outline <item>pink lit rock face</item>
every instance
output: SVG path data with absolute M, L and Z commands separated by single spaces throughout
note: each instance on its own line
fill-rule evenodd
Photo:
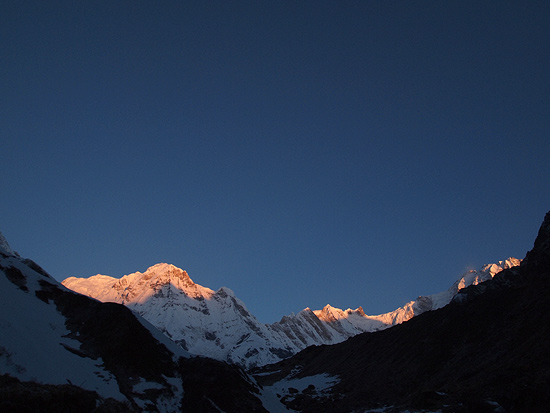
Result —
M 103 275 L 98 275 L 87 278 L 70 277 L 62 282 L 66 287 L 104 302 L 113 302 L 123 304 L 146 319 L 183 348 L 191 353 L 241 365 L 248 368 L 273 363 L 290 356 L 312 345 L 339 343 L 360 333 L 381 330 L 406 321 L 419 314 L 440 308 L 448 304 L 461 289 L 491 279 L 500 271 L 520 264 L 520 259 L 510 258 L 465 273 L 447 290 L 437 294 L 422 296 L 389 313 L 371 316 L 364 313 L 362 308 L 343 310 L 327 305 L 321 310 L 306 308 L 298 313 L 285 316 L 278 322 L 271 324 L 260 323 L 247 309 L 245 304 L 226 286 L 214 291 L 193 282 L 186 271 L 169 264 L 161 263 L 148 268 L 144 273 L 138 272 L 127 275 L 119 279 Z

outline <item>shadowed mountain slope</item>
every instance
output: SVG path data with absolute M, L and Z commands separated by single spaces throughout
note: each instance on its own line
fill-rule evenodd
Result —
M 422 313 L 445 306 L 464 287 L 486 281 L 504 269 L 519 265 L 520 261 L 513 257 L 494 264 L 485 265 L 479 271 L 471 270 L 462 275 L 449 289 L 439 293 L 420 297 L 391 312 L 375 316 L 366 315 L 362 308 L 343 310 L 327 305 L 321 310 L 313 311 L 308 307 L 296 314 L 285 316 L 278 322 L 271 324 L 262 324 L 247 309 L 245 304 L 226 286 L 214 291 L 193 282 L 186 271 L 169 264 L 161 263 L 148 268 L 144 273 L 138 272 L 116 278 L 104 275 L 98 275 L 87 278 L 69 277 L 62 282 L 66 287 L 104 302 L 114 302 L 123 304 L 147 320 L 190 353 L 213 358 L 249 368 L 255 366 L 270 364 L 286 358 L 311 345 L 330 344 L 338 343 L 360 333 L 381 330 L 403 322 Z
M 547 315 L 550 304 L 550 214 L 548 212 L 540 229 L 533 248 L 519 267 L 510 268 L 499 273 L 493 279 L 460 291 L 451 304 L 438 310 L 424 313 L 400 325 L 378 332 L 361 334 L 337 345 L 310 347 L 291 358 L 255 371 L 257 379 L 264 385 L 275 389 L 286 404 L 296 410 L 307 412 L 323 411 L 344 412 L 378 408 L 382 411 L 401 411 L 406 410 L 477 411 L 550 412 L 550 326 Z M 330 377 L 336 383 L 321 391 L 312 385 L 304 387 L 309 381 L 314 382 L 319 376 Z M 302 387 L 297 389 L 294 383 L 299 383 Z
M 31 260 L 23 259 L 12 250 L 0 233 L 0 411 L 35 412 L 57 411 L 78 412 L 154 411 L 161 412 L 192 411 L 219 412 L 265 411 L 258 386 L 242 369 L 211 359 L 192 357 L 146 321 L 121 304 L 103 303 L 69 290 L 62 286 Z

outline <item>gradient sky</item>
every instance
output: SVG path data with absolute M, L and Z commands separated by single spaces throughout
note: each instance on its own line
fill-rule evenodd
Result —
M 415 298 L 447 289 L 463 271 L 512 256 L 520 258 L 531 248 L 543 216 L 550 208 L 550 4 L 546 1 L 473 1 L 99 1 L 3 2 L 0 6 L 0 219 L 0 229 L 17 252 L 36 261 L 57 278 L 103 274 L 119 277 L 165 261 L 187 270 L 194 282 L 215 289 L 227 285 L 262 322 L 272 322 L 308 306 L 318 310 L 328 303 L 344 309 L 362 306 L 369 315 L 390 311 Z

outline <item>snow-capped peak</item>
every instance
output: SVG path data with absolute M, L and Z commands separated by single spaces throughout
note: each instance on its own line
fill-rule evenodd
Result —
M 137 272 L 123 276 L 120 279 L 99 274 L 88 278 L 69 277 L 62 282 L 66 287 L 90 296 L 102 301 L 118 302 L 123 304 L 130 303 L 143 303 L 152 300 L 152 297 L 161 296 L 175 297 L 181 295 L 195 299 L 210 299 L 214 293 L 214 291 L 194 283 L 185 271 L 171 264 L 160 263 L 150 267 L 143 273 Z
M 321 320 L 326 322 L 330 322 L 347 317 L 344 311 L 340 309 L 333 307 L 328 303 L 322 310 L 313 311 L 316 316 Z
M 449 291 L 453 296 L 460 290 L 471 285 L 475 285 L 493 278 L 498 273 L 504 270 L 520 265 L 521 261 L 513 257 L 509 257 L 508 259 L 499 261 L 496 263 L 483 265 L 480 270 L 471 270 L 467 272 L 453 284 Z M 449 303 L 446 302 L 442 305 L 436 306 L 438 308 Z M 440 293 L 433 296 L 438 296 L 443 293 Z
M 150 267 L 146 270 L 144 274 L 152 276 L 157 274 L 161 274 L 168 277 L 173 277 L 183 279 L 187 279 L 192 282 L 186 271 L 181 269 L 177 267 L 172 264 L 163 263 L 159 263 Z
M 15 251 L 13 251 L 6 239 L 0 231 L 0 252 L 8 256 L 12 256 L 16 255 Z
M 481 272 L 485 272 L 491 275 L 491 278 L 499 272 L 505 269 L 508 269 L 521 264 L 521 260 L 517 259 L 513 257 L 509 257 L 508 259 L 499 261 L 496 263 L 491 264 L 487 264 L 482 267 Z
M 135 280 L 139 279 L 143 282 L 147 282 L 152 285 L 156 284 L 159 285 L 171 283 L 180 285 L 187 287 L 191 287 L 196 285 L 191 279 L 185 270 L 183 270 L 171 264 L 163 263 L 159 263 L 150 267 L 143 273 L 137 272 L 121 278 L 128 277 L 128 280 Z

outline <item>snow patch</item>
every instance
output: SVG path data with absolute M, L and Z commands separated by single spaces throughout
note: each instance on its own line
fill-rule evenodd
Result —
M 292 390 L 288 389 L 294 389 L 300 392 L 302 392 L 312 385 L 318 393 L 324 393 L 339 382 L 339 378 L 335 376 L 332 376 L 326 373 L 298 378 L 294 378 L 284 379 L 277 382 L 270 386 L 264 386 L 274 393 L 282 395 L 290 395 Z

